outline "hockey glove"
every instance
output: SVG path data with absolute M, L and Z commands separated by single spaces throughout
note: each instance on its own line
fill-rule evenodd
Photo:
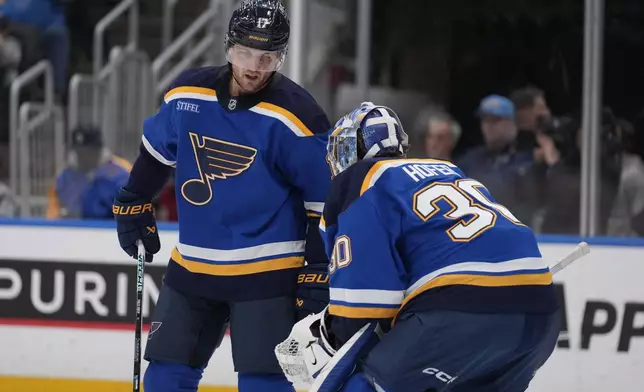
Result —
M 160 242 L 155 218 L 153 212 L 153 208 L 150 200 L 145 199 L 136 194 L 121 188 L 114 201 L 113 208 L 113 212 L 117 225 L 118 238 L 120 245 L 127 254 L 136 259 L 137 257 L 137 241 L 141 240 L 146 250 L 146 261 L 151 263 L 154 254 L 160 250 Z
M 316 314 L 321 312 L 329 304 L 329 287 L 328 264 L 310 264 L 303 267 L 298 275 L 298 283 L 296 304 L 297 306 L 297 319 L 300 320 L 311 314 Z
M 335 353 L 331 343 L 329 343 L 326 333 L 325 321 L 326 311 L 323 310 L 321 313 L 308 315 L 294 325 L 289 336 L 282 342 L 276 346 L 275 353 L 281 368 L 289 381 L 293 383 L 303 383 L 309 385 L 313 383 L 314 379 L 331 359 Z

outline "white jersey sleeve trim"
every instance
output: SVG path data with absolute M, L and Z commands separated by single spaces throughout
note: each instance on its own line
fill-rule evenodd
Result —
M 170 166 L 174 166 L 176 163 L 176 161 L 172 161 L 167 159 L 160 153 L 154 149 L 154 148 L 144 135 L 142 137 L 142 142 L 146 150 L 157 160 L 165 165 Z

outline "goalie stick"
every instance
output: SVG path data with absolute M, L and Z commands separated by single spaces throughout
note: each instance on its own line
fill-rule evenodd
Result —
M 550 268 L 550 270 L 553 275 L 557 273 L 565 268 L 578 259 L 584 256 L 590 252 L 590 246 L 585 242 L 580 242 L 575 248 L 575 249 L 563 258 L 558 261 L 555 265 Z
M 142 241 L 138 240 L 137 245 L 138 249 L 137 254 L 137 269 L 136 292 L 136 310 L 135 333 L 134 369 L 133 370 L 133 391 L 137 392 L 141 391 L 141 345 L 142 323 L 142 304 L 143 292 L 144 272 L 146 251 Z

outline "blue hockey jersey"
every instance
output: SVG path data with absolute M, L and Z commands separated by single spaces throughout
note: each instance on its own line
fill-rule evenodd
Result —
M 89 173 L 80 172 L 74 165 L 66 167 L 58 176 L 54 185 L 50 188 L 47 212 L 47 219 L 70 218 L 95 219 L 113 219 L 112 206 L 114 197 L 118 191 L 127 181 L 131 168 L 131 164 L 123 158 L 113 155 L 105 156 L 103 162 L 93 171 Z
M 498 204 L 481 183 L 467 177 L 453 163 L 429 159 L 380 158 L 361 161 L 353 165 L 334 179 L 325 206 L 320 228 L 330 262 L 330 314 L 343 319 L 392 319 L 403 309 L 427 310 L 436 309 L 475 312 L 551 312 L 557 309 L 550 270 L 542 258 L 532 231 L 516 219 L 508 209 Z
M 255 95 L 230 97 L 228 87 L 231 75 L 228 67 L 208 67 L 187 72 L 180 77 L 166 95 L 159 112 L 144 122 L 143 147 L 162 164 L 176 167 L 175 176 L 179 226 L 179 242 L 173 251 L 165 282 L 182 291 L 210 298 L 225 300 L 246 300 L 293 294 L 295 289 L 297 269 L 304 264 L 307 229 L 307 216 L 319 219 L 330 182 L 330 171 L 325 159 L 326 133 L 330 127 L 327 117 L 309 94 L 296 84 L 280 74 L 275 74 L 268 86 Z M 327 262 L 320 245 L 323 262 Z

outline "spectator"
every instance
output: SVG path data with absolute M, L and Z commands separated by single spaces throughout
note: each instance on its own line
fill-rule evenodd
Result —
M 59 96 L 65 91 L 67 79 L 67 70 L 69 58 L 69 36 L 63 7 L 60 0 L 0 0 L 0 13 L 4 14 L 12 23 L 24 25 L 36 29 L 40 34 L 40 43 L 43 50 L 46 54 L 46 58 L 50 61 L 54 70 L 54 83 L 56 91 Z
M 15 196 L 8 186 L 1 182 L 0 183 L 0 218 L 10 218 L 18 216 L 18 204 L 17 200 Z
M 20 43 L 17 39 L 10 35 L 8 19 L 0 14 L 0 153 L 4 144 L 8 143 L 9 133 L 9 97 L 10 85 L 14 78 L 17 76 L 22 56 L 22 52 Z M 0 155 L 0 178 L 2 178 L 2 168 L 5 164 L 6 156 Z
M 457 163 L 467 176 L 474 178 L 484 184 L 499 203 L 505 205 L 514 213 L 517 218 L 526 224 L 530 224 L 534 210 L 532 199 L 531 179 L 529 175 L 533 161 L 531 152 L 518 151 L 516 147 L 517 128 L 515 121 L 515 112 L 513 103 L 507 98 L 499 95 L 490 95 L 481 101 L 477 114 L 480 119 L 484 141 L 484 145 L 475 148 L 465 153 Z
M 9 28 L 9 20 L 4 16 L 0 15 L 0 82 L 1 88 L 7 88 L 15 78 L 17 76 L 22 57 L 22 52 L 20 42 L 14 37 L 10 35 Z
M 418 133 L 424 136 L 424 156 L 442 160 L 452 161 L 452 154 L 459 140 L 462 133 L 460 125 L 448 114 L 441 111 L 434 111 L 424 110 L 417 119 Z
M 510 97 L 516 108 L 516 119 L 518 131 L 517 142 L 517 148 L 521 151 L 528 151 L 532 152 L 537 146 L 536 137 L 536 133 L 540 131 L 541 124 L 552 116 L 546 101 L 544 92 L 536 87 L 526 87 L 514 91 Z
M 47 215 L 49 219 L 62 218 L 111 219 L 113 199 L 117 192 L 127 181 L 131 167 L 130 163 L 123 159 L 114 155 L 104 147 L 100 130 L 92 128 L 79 128 L 74 131 L 72 137 L 72 151 L 69 164 L 58 177 L 54 186 L 50 191 L 50 197 Z
M 563 119 L 557 129 L 549 133 L 539 133 L 537 138 L 543 152 L 544 162 L 547 167 L 545 186 L 545 208 L 542 225 L 535 230 L 549 234 L 563 234 L 578 235 L 580 230 L 581 167 L 581 154 L 580 150 L 581 132 L 577 122 L 567 119 Z M 598 234 L 604 236 L 607 232 L 608 221 L 619 186 L 622 160 L 622 144 L 617 123 L 609 110 L 605 110 L 603 117 L 600 164 L 600 191 Z
M 640 224 L 639 220 L 644 214 L 644 162 L 636 150 L 637 146 L 635 142 L 635 129 L 631 124 L 619 119 L 618 124 L 620 133 L 623 138 L 623 144 L 625 148 L 622 155 L 622 169 L 620 177 L 620 185 L 611 214 L 608 230 L 608 234 L 614 236 L 644 236 L 644 232 L 637 233 L 637 229 Z

